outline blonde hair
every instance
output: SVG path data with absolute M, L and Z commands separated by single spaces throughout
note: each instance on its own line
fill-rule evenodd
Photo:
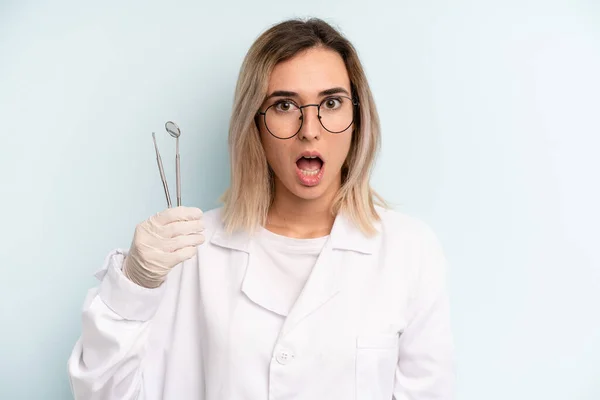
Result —
M 242 64 L 236 87 L 228 138 L 231 173 L 231 185 L 223 196 L 223 220 L 226 231 L 246 230 L 252 231 L 258 226 L 264 226 L 274 195 L 273 179 L 260 139 L 255 117 L 266 96 L 270 74 L 276 64 L 292 57 L 301 51 L 320 46 L 336 51 L 344 61 L 349 75 L 353 97 L 359 101 L 358 113 L 355 117 L 353 138 L 347 159 L 342 169 L 342 185 L 332 205 L 332 214 L 343 213 L 367 235 L 375 234 L 374 221 L 380 220 L 374 205 L 387 206 L 384 200 L 370 187 L 370 176 L 380 144 L 380 125 L 377 110 L 361 63 L 353 45 L 339 32 L 323 20 L 313 18 L 306 20 L 294 19 L 285 21 L 273 26 L 259 36 L 249 50 Z

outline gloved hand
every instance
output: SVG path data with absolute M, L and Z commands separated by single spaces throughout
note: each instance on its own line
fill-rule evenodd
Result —
M 123 266 L 123 272 L 126 277 L 138 285 L 148 288 L 155 288 L 161 285 L 171 269 L 180 263 L 193 257 L 196 253 L 196 247 L 204 242 L 202 213 L 201 209 L 190 207 L 177 207 L 165 209 L 137 225 L 130 249 Z

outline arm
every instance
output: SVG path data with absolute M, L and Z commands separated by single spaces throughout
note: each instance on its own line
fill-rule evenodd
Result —
M 73 350 L 68 362 L 68 372 L 74 399 L 143 399 L 143 366 L 150 321 L 157 310 L 165 290 L 165 285 L 152 289 L 143 288 L 128 280 L 123 274 L 121 269 L 125 255 L 124 251 L 117 250 L 108 255 L 102 268 L 96 275 L 101 282 L 98 288 L 90 290 L 84 304 L 82 319 L 82 333 Z
M 446 284 L 446 273 L 447 263 L 441 245 L 431 229 L 426 228 L 421 250 L 419 270 L 416 275 L 415 290 L 410 303 L 410 311 L 408 324 L 400 339 L 399 360 L 396 372 L 396 385 L 394 391 L 394 400 L 454 400 L 454 349 L 450 321 L 449 301 Z

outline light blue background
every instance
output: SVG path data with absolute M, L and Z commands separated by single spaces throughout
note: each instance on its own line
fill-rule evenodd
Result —
M 181 151 L 184 204 L 209 209 L 228 184 L 226 133 L 236 75 L 245 52 L 257 35 L 270 25 L 288 17 L 315 15 L 339 25 L 360 51 L 381 114 L 384 146 L 374 177 L 374 186 L 399 209 L 428 221 L 440 236 L 451 264 L 450 282 L 457 349 L 460 400 L 600 400 L 600 183 L 600 3 L 596 1 L 327 1 L 308 0 L 273 2 L 240 1 L 184 2 L 0 2 L 0 160 L 2 183 L 0 226 L 0 399 L 70 399 L 65 363 L 80 332 L 80 311 L 86 290 L 96 283 L 92 275 L 112 248 L 129 246 L 135 225 L 165 207 L 150 134 L 155 131 L 174 193 L 174 141 L 162 130 L 165 120 L 174 120 L 182 127 Z

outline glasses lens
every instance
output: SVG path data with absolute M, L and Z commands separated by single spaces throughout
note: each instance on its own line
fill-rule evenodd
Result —
M 353 121 L 353 104 L 351 99 L 346 97 L 340 96 L 342 97 L 331 97 L 326 99 L 321 103 L 320 110 L 321 124 L 330 132 L 335 133 L 339 133 L 343 132 L 349 128 Z
M 291 102 L 287 101 L 281 101 L 268 108 L 265 115 L 265 122 L 268 130 L 276 137 L 284 139 L 294 136 L 300 130 L 302 119 L 302 113 L 298 106 Z

